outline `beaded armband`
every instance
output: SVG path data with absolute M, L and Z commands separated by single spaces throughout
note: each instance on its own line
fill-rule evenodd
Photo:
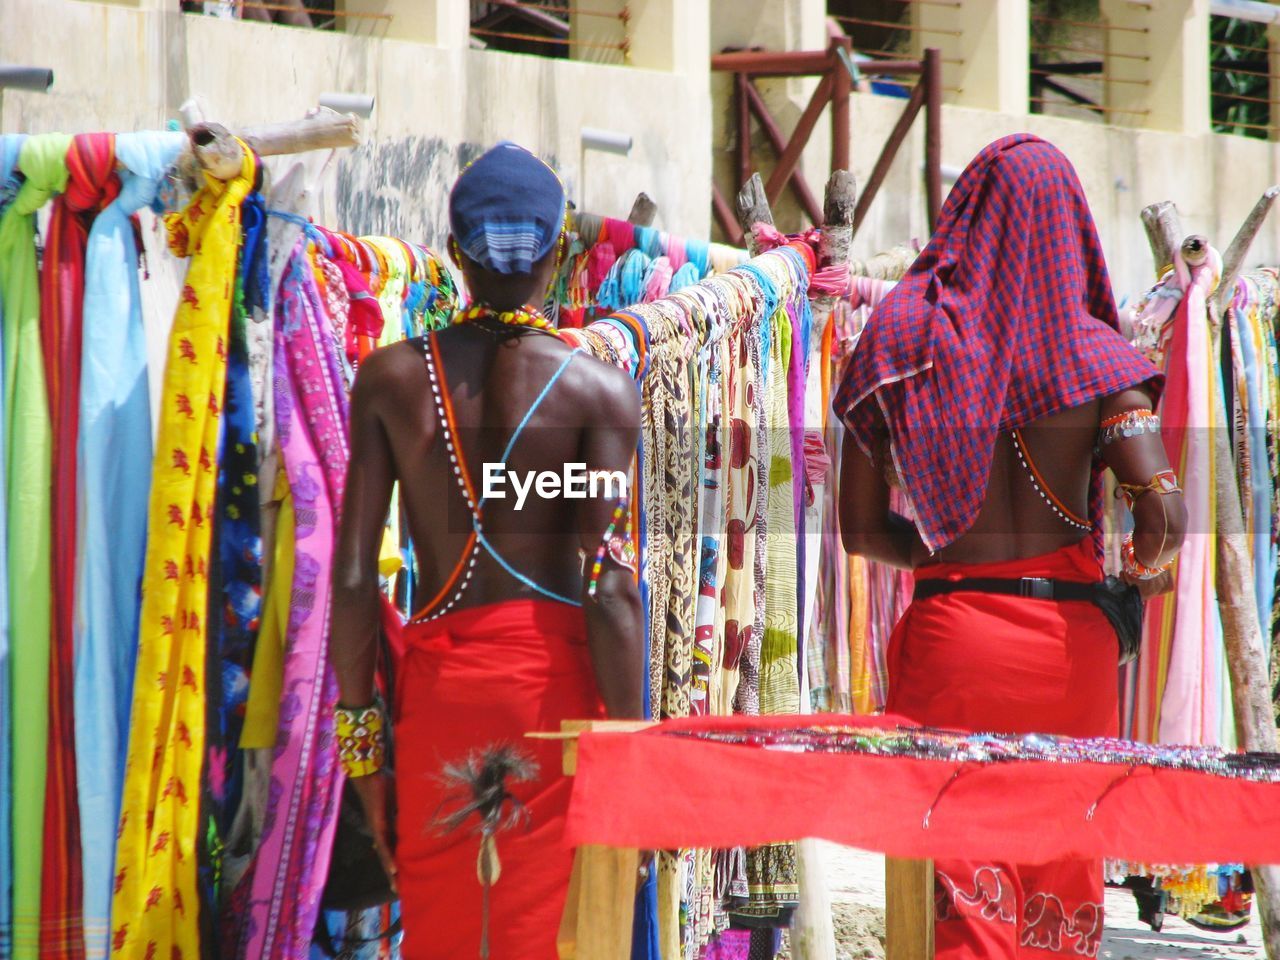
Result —
M 634 572 L 636 565 L 635 553 L 631 536 L 631 523 L 627 497 L 623 497 L 617 503 L 594 558 L 588 582 L 588 596 L 594 598 L 597 590 L 599 578 L 606 554 L 618 564 Z M 619 525 L 625 518 L 625 522 L 620 532 Z
M 386 752 L 386 736 L 383 713 L 379 705 L 375 703 L 367 707 L 352 709 L 339 706 L 335 708 L 336 738 L 339 760 L 348 778 L 357 778 L 372 775 L 383 768 Z
M 1149 409 L 1141 408 L 1127 411 L 1103 420 L 1099 427 L 1098 442 L 1099 449 L 1112 443 L 1138 436 L 1144 433 L 1160 434 L 1160 417 Z
M 1137 500 L 1147 493 L 1155 493 L 1162 496 L 1183 492 L 1172 469 L 1166 469 L 1155 474 L 1147 484 L 1133 484 L 1117 483 L 1116 496 L 1124 499 L 1128 508 L 1132 510 Z
M 1174 563 L 1173 559 L 1158 567 L 1149 567 L 1137 559 L 1133 539 L 1133 534 L 1131 533 L 1124 538 L 1121 548 L 1121 559 L 1124 572 L 1133 578 L 1145 580 L 1153 579 L 1171 568 Z

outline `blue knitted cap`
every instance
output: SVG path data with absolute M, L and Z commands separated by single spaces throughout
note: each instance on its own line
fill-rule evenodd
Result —
M 464 253 L 483 268 L 502 274 L 529 274 L 535 264 L 550 252 L 563 230 L 566 199 L 564 188 L 555 172 L 545 163 L 527 150 L 509 141 L 503 141 L 477 159 L 461 173 L 450 194 L 449 215 L 451 232 Z

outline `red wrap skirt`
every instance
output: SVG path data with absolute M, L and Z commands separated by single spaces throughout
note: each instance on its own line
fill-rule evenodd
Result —
M 561 743 L 526 740 L 525 732 L 559 730 L 561 720 L 604 718 L 587 646 L 582 609 L 543 600 L 518 600 L 466 609 L 405 628 L 396 693 L 396 852 L 407 958 L 470 958 L 480 955 L 482 889 L 477 878 L 478 839 L 475 816 L 462 829 L 446 834 L 437 822 L 470 799 L 443 787 L 439 778 L 445 764 L 463 760 L 470 753 L 498 743 L 511 744 L 538 762 L 534 780 L 507 785 L 529 815 L 522 824 L 496 837 L 502 875 L 491 891 L 490 954 L 493 960 L 552 960 L 572 864 L 572 850 L 562 842 L 572 782 L 561 773 Z
M 1060 734 L 1081 737 L 1116 736 L 1118 728 L 1118 641 L 1102 611 L 1089 602 L 1059 602 L 985 593 L 957 592 L 912 603 L 895 629 L 888 650 L 889 688 L 887 710 L 921 724 L 983 732 Z M 938 960 L 1097 955 L 1102 933 L 1103 877 L 1101 863 L 1072 861 L 1035 865 L 941 861 L 935 863 L 936 953 Z M 1103 577 L 1089 539 L 1043 556 L 1001 563 L 932 565 L 917 570 L 916 579 L 1008 578 L 1041 577 L 1077 582 L 1095 582 Z M 1014 821 L 1009 829 L 1037 830 L 1038 824 Z

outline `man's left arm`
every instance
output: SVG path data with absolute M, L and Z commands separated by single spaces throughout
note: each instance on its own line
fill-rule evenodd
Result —
M 341 523 L 337 539 L 332 579 L 332 606 L 329 651 L 339 687 L 339 703 L 349 707 L 361 707 L 373 702 L 380 612 L 378 560 L 395 477 L 392 454 L 385 427 L 377 411 L 380 380 L 386 380 L 385 358 L 376 353 L 365 359 L 352 390 L 350 417 L 350 456 Z

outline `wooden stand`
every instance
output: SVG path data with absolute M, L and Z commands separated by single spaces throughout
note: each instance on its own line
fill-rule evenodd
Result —
M 886 862 L 886 960 L 931 960 L 934 956 L 934 880 L 933 862 L 929 860 L 908 860 L 888 858 Z
M 566 905 L 557 939 L 557 949 L 560 960 L 628 960 L 631 951 L 640 851 L 635 849 L 585 845 L 576 850 Z M 566 776 L 575 775 L 578 750 L 578 737 L 583 731 L 632 732 L 651 726 L 650 721 L 563 721 L 560 733 L 532 733 L 525 735 L 532 739 L 555 739 L 563 741 L 563 771 Z

